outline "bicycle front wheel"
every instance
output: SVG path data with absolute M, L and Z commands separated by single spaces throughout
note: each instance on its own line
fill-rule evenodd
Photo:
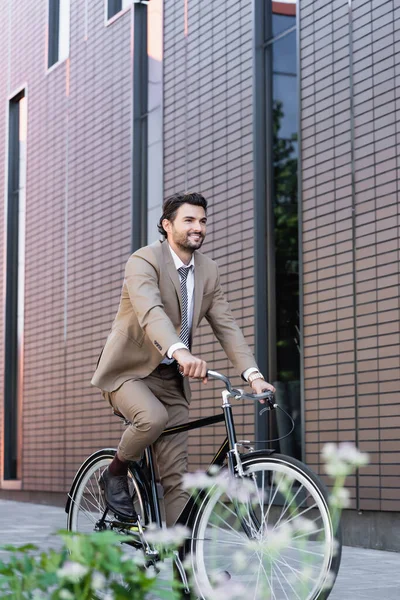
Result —
M 257 453 L 257 457 L 250 454 L 242 458 L 244 477 L 235 481 L 243 481 L 245 495 L 235 483 L 235 491 L 228 485 L 216 485 L 205 493 L 195 516 L 190 547 L 190 556 L 196 591 L 203 600 L 211 600 L 224 579 L 229 579 L 229 586 L 243 586 L 246 596 L 255 600 L 326 600 L 333 585 L 340 563 L 341 546 L 339 532 L 334 532 L 328 505 L 327 492 L 318 478 L 303 463 L 286 456 Z

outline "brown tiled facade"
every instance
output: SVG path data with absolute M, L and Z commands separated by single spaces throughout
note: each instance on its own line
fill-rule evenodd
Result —
M 117 308 L 125 261 L 130 253 L 131 234 L 132 10 L 121 11 L 111 22 L 105 22 L 104 1 L 71 2 L 70 58 L 46 70 L 46 3 L 11 2 L 0 6 L 0 18 L 8 34 L 0 37 L 0 96 L 3 108 L 0 119 L 0 188 L 6 187 L 7 100 L 24 86 L 28 105 L 26 202 L 25 299 L 22 412 L 20 434 L 20 481 L 0 483 L 0 498 L 18 487 L 22 497 L 63 498 L 80 462 L 98 447 L 115 446 L 122 429 L 97 390 L 90 388 L 91 375 Z M 400 389 L 398 148 L 399 142 L 400 10 L 394 1 L 302 0 L 299 13 L 300 87 L 301 190 L 304 416 L 305 461 L 320 472 L 320 451 L 325 442 L 352 441 L 370 453 L 371 464 L 350 481 L 354 509 L 395 513 L 400 510 Z M 163 12 L 164 49 L 151 57 L 163 67 L 162 128 L 163 161 L 162 173 L 148 175 L 161 178 L 165 196 L 178 190 L 199 190 L 210 202 L 208 234 L 203 250 L 219 263 L 223 287 L 250 346 L 254 347 L 255 325 L 254 296 L 254 261 L 256 246 L 254 231 L 254 136 L 258 134 L 253 111 L 253 11 L 251 2 L 196 0 L 157 0 L 156 14 Z M 190 433 L 190 468 L 201 468 L 213 454 L 223 433 L 220 425 Z M 194 349 L 215 369 L 237 377 L 206 324 L 200 328 Z M 219 385 L 193 386 L 192 419 L 219 411 Z M 252 402 L 236 406 L 239 437 L 253 438 L 255 416 Z M 0 265 L 5 263 L 4 203 L 0 203 Z M 4 388 L 4 347 L 0 345 L 0 399 Z M 153 222 L 161 197 L 148 199 Z M 0 443 L 0 473 L 3 463 L 3 447 Z M 1 267 L 0 275 L 3 292 L 5 275 Z M 1 318 L 0 335 L 4 337 L 4 322 Z M 0 436 L 4 437 L 1 409 Z
M 21 439 L 21 490 L 56 493 L 65 492 L 81 460 L 101 445 L 115 445 L 121 426 L 112 417 L 98 391 L 91 389 L 90 380 L 98 355 L 109 329 L 118 303 L 124 263 L 130 252 L 130 213 L 131 19 L 129 11 L 105 27 L 103 2 L 92 2 L 82 3 L 71 1 L 70 58 L 46 70 L 46 42 L 47 2 L 32 4 L 25 2 L 1 3 L 0 18 L 9 33 L 0 37 L 2 115 L 0 121 L 1 151 L 0 187 L 5 190 L 5 154 L 7 150 L 7 99 L 22 86 L 26 87 L 28 104 L 26 210 L 24 361 Z M 1 202 L 1 260 L 4 256 L 3 207 Z M 2 394 L 4 356 L 1 344 L 1 374 L 0 389 Z M 3 482 L 1 487 L 8 489 L 10 482 Z M 17 43 L 23 33 L 24 44 Z
M 221 272 L 221 281 L 236 318 L 241 326 L 250 346 L 254 345 L 254 273 L 252 123 L 252 11 L 250 3 L 239 3 L 226 0 L 221 3 L 201 0 L 177 3 L 173 0 L 166 0 L 164 4 L 165 17 L 164 26 L 164 190 L 166 195 L 178 190 L 200 190 L 210 202 L 208 229 L 203 251 L 217 261 Z M 190 437 L 190 452 L 192 468 L 199 468 L 210 460 L 224 437 L 224 425 L 194 431 Z M 200 327 L 194 350 L 206 359 L 211 368 L 232 376 L 236 375 L 206 322 Z M 217 412 L 221 404 L 220 387 L 210 383 L 203 389 L 199 386 L 192 386 L 197 391 L 192 402 L 191 416 L 199 418 Z M 254 436 L 254 405 L 247 402 L 236 407 L 235 414 L 240 425 L 238 429 L 242 439 Z
M 400 10 L 395 2 L 354 1 L 312 2 L 305 0 L 301 4 L 301 104 L 303 259 L 305 421 L 306 461 L 318 470 L 320 449 L 326 442 L 351 441 L 370 454 L 370 464 L 352 482 L 353 505 L 362 510 L 398 511 L 400 507 L 400 393 L 399 266 L 399 136 Z

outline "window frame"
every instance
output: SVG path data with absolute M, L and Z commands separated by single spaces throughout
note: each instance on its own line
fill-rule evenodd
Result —
M 71 30 L 70 26 L 71 0 L 47 0 L 47 40 L 46 63 L 46 73 L 50 72 L 68 60 L 70 55 L 70 40 Z M 62 35 L 63 30 L 61 26 L 61 20 L 62 16 L 68 14 L 67 30 L 66 34 Z M 50 64 L 50 55 L 51 49 L 58 58 Z M 66 52 L 64 53 L 61 52 L 63 40 L 65 42 Z M 54 32 L 51 28 L 51 20 L 53 22 Z M 55 4 L 57 4 L 57 10 L 53 10 Z M 62 2 L 66 5 L 62 7 Z
M 124 0 L 121 0 L 121 4 L 122 8 L 117 12 L 110 16 L 109 15 L 108 7 L 110 0 L 104 0 L 104 23 L 105 27 L 109 26 L 131 10 L 131 6 L 134 4 L 134 0 L 125 0 L 129 4 L 124 7 Z
M 23 337 L 25 276 L 25 221 L 26 199 L 27 149 L 28 110 L 28 89 L 26 83 L 8 96 L 6 114 L 6 152 L 4 218 L 4 250 L 6 270 L 3 286 L 3 312 L 5 323 L 11 310 L 13 322 L 10 341 L 10 331 L 4 331 L 4 396 L 3 419 L 4 426 L 3 445 L 3 456 L 0 468 L 1 472 L 0 489 L 21 490 L 22 482 L 22 424 L 23 356 L 24 352 Z M 24 99 L 25 139 L 24 157 L 22 163 L 23 171 L 21 175 L 20 133 L 21 115 L 21 108 L 18 107 L 18 144 L 11 140 L 11 128 L 15 126 L 15 116 L 11 113 L 22 99 Z M 16 184 L 18 191 L 18 204 L 15 212 L 16 217 L 17 241 L 13 240 L 10 234 L 10 215 L 11 197 L 15 192 Z M 16 281 L 11 283 L 14 289 L 10 291 L 8 270 L 10 245 L 14 255 L 10 258 L 18 265 L 15 270 L 17 274 Z M 16 462 L 15 469 L 11 466 L 13 458 L 8 456 L 7 444 L 11 444 L 11 449 L 14 453 Z M 9 420 L 15 430 L 10 433 L 6 431 L 6 425 Z M 15 363 L 9 367 L 10 354 L 8 350 L 11 341 L 11 353 Z M 10 403 L 7 399 L 10 395 L 14 395 Z M 13 416 L 8 414 L 11 405 Z M 10 296 L 14 306 L 9 306 Z M 11 388 L 8 375 L 12 376 Z M 18 164 L 18 175 L 14 173 Z

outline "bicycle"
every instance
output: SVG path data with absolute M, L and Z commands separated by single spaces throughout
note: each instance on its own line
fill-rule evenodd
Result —
M 329 509 L 327 490 L 317 476 L 302 462 L 268 449 L 254 451 L 247 441 L 237 441 L 236 436 L 231 400 L 250 399 L 254 400 L 267 399 L 266 409 L 273 410 L 277 408 L 270 391 L 257 395 L 233 388 L 228 378 L 218 372 L 209 370 L 207 375 L 226 384 L 222 394 L 222 413 L 166 429 L 162 436 L 215 424 L 224 421 L 227 435 L 211 462 L 208 472 L 218 469 L 236 482 L 245 482 L 247 489 L 253 490 L 252 499 L 238 497 L 227 488 L 212 484 L 192 494 L 177 521 L 188 528 L 190 535 L 180 551 L 175 553 L 175 564 L 181 578 L 185 594 L 190 595 L 189 583 L 183 563 L 189 557 L 197 597 L 206 600 L 212 598 L 221 574 L 245 585 L 250 598 L 264 598 L 267 589 L 271 600 L 325 600 L 329 595 L 339 568 L 341 556 L 341 539 L 339 526 L 335 532 Z M 145 450 L 142 461 L 129 463 L 129 480 L 134 506 L 140 518 L 135 527 L 109 515 L 99 484 L 100 475 L 114 457 L 116 450 L 111 448 L 99 450 L 87 458 L 78 471 L 71 486 L 66 506 L 68 529 L 78 532 L 111 529 L 131 534 L 133 547 L 142 549 L 150 562 L 156 563 L 159 557 L 158 552 L 146 539 L 146 529 L 152 524 L 162 528 L 162 523 L 152 451 L 151 446 Z M 268 546 L 269 540 L 286 532 L 289 526 L 291 535 L 277 553 Z M 304 527 L 306 517 L 312 526 Z M 239 548 L 243 555 L 234 555 Z

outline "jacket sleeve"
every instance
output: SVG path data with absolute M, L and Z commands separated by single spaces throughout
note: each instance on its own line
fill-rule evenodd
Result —
M 258 368 L 252 352 L 247 344 L 241 331 L 234 318 L 228 303 L 224 295 L 220 282 L 220 277 L 217 269 L 216 285 L 212 302 L 205 316 L 222 347 L 231 362 L 240 375 L 249 368 Z
M 172 345 L 181 342 L 179 337 L 172 322 L 165 312 L 159 288 L 157 272 L 154 266 L 145 258 L 137 254 L 133 254 L 130 258 L 127 263 L 125 271 L 125 279 L 131 303 L 138 320 L 140 326 L 163 357 Z

